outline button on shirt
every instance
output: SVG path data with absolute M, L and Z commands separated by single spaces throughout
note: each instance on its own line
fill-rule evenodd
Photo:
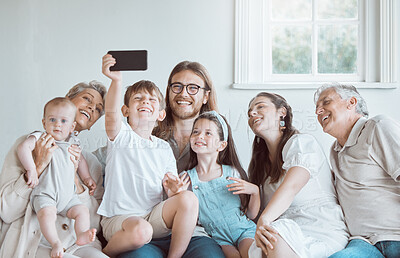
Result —
M 332 146 L 330 159 L 336 180 L 336 187 L 340 204 L 343 209 L 347 225 L 353 238 L 362 238 L 374 244 L 379 241 L 390 240 L 400 241 L 400 126 L 398 122 L 384 116 L 377 116 L 370 119 L 360 118 L 353 127 L 348 139 L 343 147 L 336 141 Z

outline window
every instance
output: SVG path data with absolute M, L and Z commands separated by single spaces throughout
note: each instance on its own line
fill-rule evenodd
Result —
M 235 84 L 233 88 L 311 88 L 324 82 L 335 81 L 360 83 L 368 87 L 386 87 L 393 88 L 392 84 L 375 83 L 380 82 L 391 83 L 395 81 L 394 64 L 394 33 L 396 24 L 395 20 L 396 0 L 243 0 L 236 0 Z
M 324 0 L 320 1 L 312 0 L 272 0 L 267 2 L 267 10 L 264 21 L 266 23 L 265 30 L 264 46 L 266 55 L 264 77 L 268 81 L 297 80 L 306 81 L 315 81 L 321 78 L 325 79 L 333 74 L 337 74 L 355 82 L 361 80 L 363 70 L 360 64 L 362 55 L 358 54 L 363 48 L 362 30 L 357 0 Z

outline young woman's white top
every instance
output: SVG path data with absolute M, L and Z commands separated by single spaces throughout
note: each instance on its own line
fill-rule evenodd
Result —
M 299 257 L 327 257 L 335 252 L 344 248 L 348 240 L 348 234 L 341 208 L 338 203 L 334 187 L 332 174 L 326 157 L 321 147 L 313 136 L 305 134 L 295 134 L 288 140 L 283 149 L 282 154 L 284 163 L 282 168 L 286 171 L 293 167 L 301 167 L 307 170 L 310 174 L 310 179 L 295 197 L 289 208 L 276 220 L 271 224 Z M 271 184 L 268 178 L 262 188 L 262 208 L 265 208 L 274 193 L 283 181 L 285 174 L 277 183 Z M 250 257 L 261 257 L 261 250 L 253 244 L 249 251 Z

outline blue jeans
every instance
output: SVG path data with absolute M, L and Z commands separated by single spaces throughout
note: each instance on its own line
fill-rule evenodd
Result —
M 370 244 L 363 240 L 359 239 L 353 239 L 347 244 L 346 248 L 330 256 L 330 258 L 390 258 L 400 258 L 400 241 L 381 241 L 373 245 Z
M 187 249 L 182 258 L 224 258 L 224 255 L 220 246 L 212 239 L 208 237 L 202 236 L 193 236 L 191 240 Z M 167 257 L 171 240 L 171 235 L 163 238 L 153 239 L 151 242 L 136 250 L 130 251 L 123 253 L 118 256 L 120 258 L 146 258 L 151 257 L 162 258 Z

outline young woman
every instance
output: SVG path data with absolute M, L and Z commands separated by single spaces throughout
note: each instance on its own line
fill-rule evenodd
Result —
M 251 257 L 261 257 L 263 253 L 269 257 L 326 257 L 343 248 L 347 244 L 348 235 L 341 208 L 337 201 L 330 168 L 323 151 L 316 140 L 311 135 L 301 134 L 292 126 L 292 109 L 283 97 L 263 91 L 250 101 L 248 113 L 249 118 L 248 123 L 255 135 L 252 157 L 249 167 L 250 182 L 262 188 L 262 212 L 257 223 L 257 230 L 254 243 L 251 247 L 249 253 Z

